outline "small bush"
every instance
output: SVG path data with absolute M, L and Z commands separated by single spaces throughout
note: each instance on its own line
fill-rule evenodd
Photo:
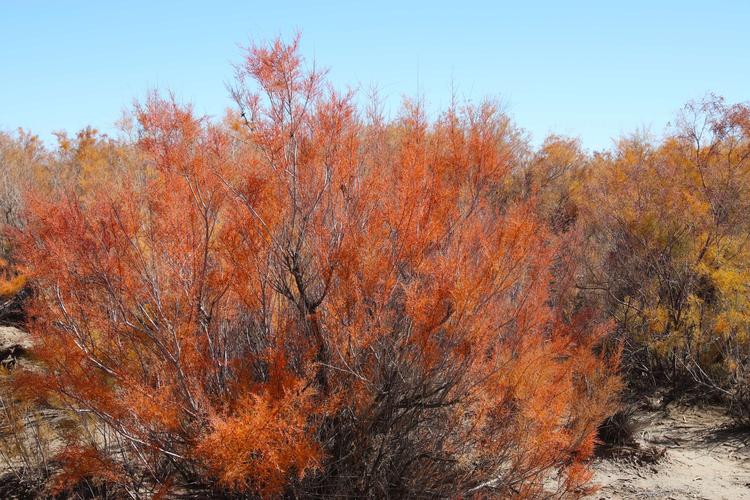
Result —
M 636 446 L 636 436 L 643 426 L 636 418 L 637 409 L 635 405 L 631 404 L 627 404 L 614 414 L 606 418 L 600 425 L 598 429 L 598 439 L 601 446 L 609 447 Z
M 743 426 L 750 426 L 750 377 L 748 377 L 746 372 L 742 371 L 740 376 L 738 376 L 728 397 L 729 401 L 729 414 L 738 425 Z

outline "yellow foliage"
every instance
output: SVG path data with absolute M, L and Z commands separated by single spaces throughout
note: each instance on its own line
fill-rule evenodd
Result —
M 649 323 L 649 328 L 651 332 L 657 334 L 661 334 L 666 328 L 668 322 L 669 314 L 666 308 L 662 306 L 658 306 L 648 311 Z

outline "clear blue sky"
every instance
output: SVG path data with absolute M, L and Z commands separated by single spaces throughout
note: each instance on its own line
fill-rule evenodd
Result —
M 487 96 L 500 98 L 519 125 L 530 131 L 536 143 L 550 132 L 579 136 L 591 150 L 610 146 L 612 137 L 644 127 L 658 134 L 684 102 L 713 91 L 734 102 L 750 100 L 750 1 L 545 1 L 482 2 L 467 0 L 450 2 L 370 1 L 366 2 L 206 1 L 66 1 L 0 0 L 0 129 L 29 128 L 48 140 L 55 129 L 74 131 L 89 124 L 110 133 L 122 110 L 151 89 L 173 90 L 179 99 L 193 103 L 197 111 L 220 117 L 230 103 L 225 86 L 232 78 L 232 63 L 241 60 L 239 45 L 302 31 L 303 54 L 329 69 L 335 85 L 377 86 L 391 104 L 420 92 L 435 109 L 446 105 L 453 85 L 459 96 L 474 100 Z

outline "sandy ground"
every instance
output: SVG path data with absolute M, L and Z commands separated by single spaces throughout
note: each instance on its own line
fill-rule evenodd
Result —
M 597 459 L 594 480 L 602 488 L 590 499 L 750 499 L 750 430 L 731 430 L 729 419 L 718 409 L 674 407 L 662 412 L 642 413 L 638 417 L 644 424 L 637 438 L 641 448 L 655 447 L 659 452 L 664 451 L 664 456 L 655 463 L 637 463 L 633 458 Z

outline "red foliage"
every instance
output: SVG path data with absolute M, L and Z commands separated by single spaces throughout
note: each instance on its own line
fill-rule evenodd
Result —
M 36 199 L 30 203 L 27 230 L 16 237 L 35 288 L 29 323 L 48 371 L 35 382 L 52 400 L 83 414 L 118 439 L 117 451 L 92 438 L 86 443 L 103 458 L 123 459 L 130 478 L 147 476 L 154 485 L 217 482 L 228 490 L 258 494 L 443 495 L 483 491 L 516 496 L 537 496 L 551 473 L 559 473 L 558 490 L 575 493 L 589 478 L 586 467 L 597 425 L 608 410 L 617 382 L 594 349 L 603 333 L 581 319 L 566 320 L 550 298 L 551 264 L 562 242 L 537 221 L 530 201 L 499 212 L 492 198 L 512 168 L 515 156 L 509 122 L 491 104 L 449 110 L 431 124 L 419 104 L 406 104 L 400 118 L 389 124 L 376 114 L 362 117 L 352 98 L 327 88 L 320 73 L 305 71 L 294 43 L 251 48 L 234 94 L 241 109 L 222 127 L 194 117 L 190 109 L 153 96 L 137 110 L 142 148 L 152 172 L 143 190 L 124 177 L 82 201 L 71 195 L 59 201 Z

